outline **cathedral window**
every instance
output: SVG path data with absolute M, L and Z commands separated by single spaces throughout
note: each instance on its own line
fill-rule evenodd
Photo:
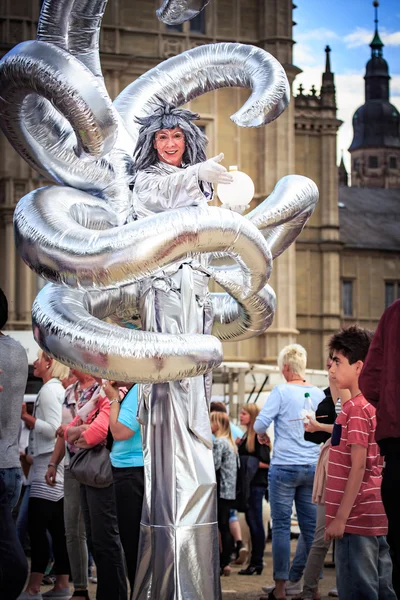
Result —
M 368 159 L 368 167 L 371 168 L 378 168 L 379 165 L 377 156 L 369 156 Z
M 389 168 L 392 169 L 397 169 L 397 158 L 398 157 L 392 156 L 390 157 L 389 158 Z
M 342 280 L 342 298 L 343 314 L 345 317 L 349 317 L 353 316 L 353 280 Z

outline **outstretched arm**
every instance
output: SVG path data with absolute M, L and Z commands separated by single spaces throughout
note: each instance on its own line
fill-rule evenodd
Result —
M 232 182 L 232 177 L 220 163 L 225 155 L 221 154 L 211 159 L 185 168 L 176 168 L 172 173 L 166 173 L 161 163 L 146 171 L 139 172 L 135 183 L 134 192 L 140 204 L 144 205 L 146 209 L 152 212 L 156 212 L 189 206 L 196 206 L 211 199 L 211 187 L 208 199 L 201 186 L 201 182 L 210 183 L 228 183 Z
M 187 206 L 195 206 L 206 201 L 205 197 L 200 187 L 198 176 L 199 164 L 183 169 L 179 169 L 169 174 L 163 172 L 162 168 L 158 169 L 157 167 L 147 172 L 143 171 L 138 174 L 135 184 L 134 192 L 140 204 L 151 212 L 159 212 Z

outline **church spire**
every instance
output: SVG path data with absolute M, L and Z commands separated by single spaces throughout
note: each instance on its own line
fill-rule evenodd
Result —
M 382 49 L 384 45 L 379 35 L 378 28 L 378 12 L 379 2 L 376 0 L 374 0 L 373 5 L 375 9 L 375 30 L 374 37 L 370 45 L 371 49 L 371 57 L 382 57 Z
M 384 45 L 380 38 L 378 30 L 378 10 L 379 2 L 374 0 L 373 5 L 375 9 L 375 31 L 373 39 L 370 45 L 371 49 L 371 58 L 367 64 L 365 79 L 365 94 L 366 100 L 384 100 L 389 101 L 389 82 L 390 78 L 387 63 L 383 57 L 382 49 Z
M 343 150 L 341 152 L 341 161 L 339 166 L 338 171 L 339 186 L 343 186 L 348 187 L 348 174 L 345 166 Z
M 326 58 L 325 71 L 322 76 L 321 97 L 321 101 L 323 105 L 327 107 L 336 108 L 335 89 L 334 79 L 334 75 L 331 70 L 330 58 L 331 48 L 327 45 L 325 48 Z
M 330 74 L 331 72 L 330 59 L 330 55 L 331 49 L 328 45 L 325 47 L 326 57 L 326 62 L 325 69 L 325 73 Z

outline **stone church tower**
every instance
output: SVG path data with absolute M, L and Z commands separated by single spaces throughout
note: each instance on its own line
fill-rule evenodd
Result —
M 309 358 L 308 362 L 310 366 L 320 368 L 326 354 L 326 343 L 328 338 L 340 325 L 340 255 L 341 245 L 339 237 L 338 182 L 336 162 L 336 147 L 337 131 L 341 124 L 337 117 L 334 75 L 331 69 L 330 54 L 331 50 L 328 45 L 325 49 L 326 55 L 326 63 L 319 97 L 313 85 L 308 96 L 300 85 L 295 101 L 295 167 L 297 173 L 311 177 L 318 184 L 320 199 L 316 210 L 296 244 L 297 308 L 297 327 L 299 331 L 298 341 L 307 349 Z
M 389 86 L 390 80 L 388 64 L 383 57 L 383 43 L 379 35 L 378 26 L 377 10 L 379 3 L 375 0 L 375 35 L 370 45 L 371 49 L 371 58 L 366 65 L 365 84 L 365 103 L 357 109 L 353 117 L 354 138 L 350 147 L 352 170 L 352 187 L 383 188 L 396 189 L 400 188 L 400 114 L 396 107 L 391 104 Z

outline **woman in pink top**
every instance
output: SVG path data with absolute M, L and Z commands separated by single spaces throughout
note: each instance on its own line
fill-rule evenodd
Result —
M 97 488 L 80 484 L 81 500 L 89 549 L 93 555 L 97 568 L 98 585 L 97 590 L 97 600 L 127 600 L 127 585 L 121 544 L 118 529 L 113 484 L 105 488 Z M 110 417 L 110 402 L 97 382 L 94 382 L 79 399 L 76 406 L 77 415 L 66 428 L 65 433 L 70 454 L 73 455 L 80 448 L 90 448 L 100 444 L 106 444 Z

